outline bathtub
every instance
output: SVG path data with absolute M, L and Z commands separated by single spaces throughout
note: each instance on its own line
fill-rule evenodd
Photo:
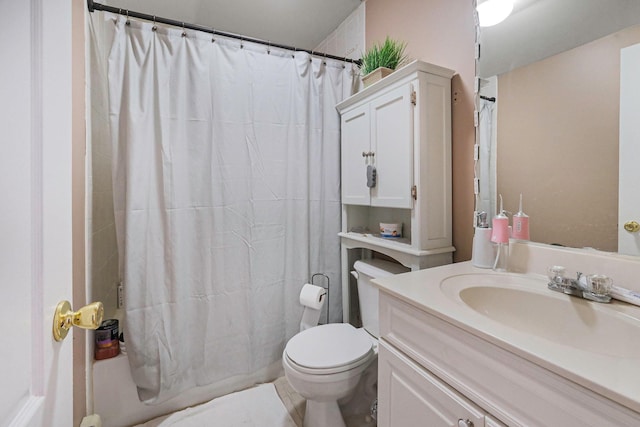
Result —
M 258 383 L 270 381 L 283 375 L 281 361 L 276 362 L 267 368 L 255 374 L 241 378 L 237 377 L 208 386 L 194 388 L 184 392 L 178 396 L 157 405 L 147 405 L 140 402 L 137 394 L 136 387 L 131 376 L 127 354 L 121 354 L 113 358 L 93 362 L 93 403 L 94 413 L 100 415 L 103 427 L 129 427 L 163 415 L 177 411 L 250 386 Z

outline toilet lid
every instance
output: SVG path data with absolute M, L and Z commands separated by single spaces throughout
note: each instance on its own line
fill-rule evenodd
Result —
M 347 323 L 338 323 L 317 326 L 301 332 L 290 339 L 285 348 L 285 353 L 292 361 L 301 366 L 314 369 L 325 369 L 338 367 L 350 364 L 369 355 L 373 350 L 373 342 L 366 334 L 358 333 L 357 329 Z

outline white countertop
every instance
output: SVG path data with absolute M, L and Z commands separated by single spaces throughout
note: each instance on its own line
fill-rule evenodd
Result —
M 442 281 L 453 276 L 475 274 L 491 275 L 491 279 L 501 280 L 500 274 L 508 282 L 508 277 L 526 279 L 527 291 L 547 297 L 571 301 L 566 308 L 571 309 L 573 304 L 580 304 L 584 311 L 584 300 L 548 290 L 546 277 L 539 275 L 508 273 L 497 273 L 490 270 L 473 267 L 469 261 L 412 272 L 373 281 L 381 290 L 470 333 L 631 409 L 640 413 L 640 353 L 635 353 L 636 346 L 640 347 L 640 307 L 616 301 L 609 304 L 588 302 L 588 318 L 577 320 L 588 323 L 587 327 L 597 327 L 599 313 L 617 317 L 620 321 L 629 322 L 633 330 L 637 324 L 638 334 L 633 336 L 613 330 L 607 332 L 608 341 L 615 340 L 629 345 L 623 357 L 611 355 L 604 342 L 600 349 L 597 340 L 587 349 L 544 338 L 544 328 L 535 334 L 524 332 L 513 326 L 501 323 L 470 308 L 458 298 L 452 297 L 452 293 L 443 291 Z M 616 332 L 622 336 L 615 337 Z M 576 321 L 574 315 L 571 321 Z

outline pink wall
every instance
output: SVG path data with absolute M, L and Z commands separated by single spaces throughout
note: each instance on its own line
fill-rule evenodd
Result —
M 471 245 L 473 234 L 473 215 L 474 205 L 473 182 L 473 147 L 475 140 L 475 131 L 473 118 L 474 106 L 474 88 L 475 68 L 474 51 L 475 35 L 472 0 L 366 0 L 366 20 L 365 27 L 367 48 L 384 40 L 386 36 L 407 42 L 408 57 L 454 69 L 457 73 L 452 82 L 452 104 L 453 218 L 453 243 L 456 248 L 453 261 L 463 261 L 471 259 Z
M 498 192 L 504 196 L 506 210 L 516 211 L 519 194 L 523 193 L 525 210 L 531 217 L 531 239 L 536 242 L 560 244 L 573 247 L 591 247 L 607 251 L 617 251 L 618 225 L 618 162 L 620 49 L 640 42 L 640 26 L 636 26 L 499 76 L 498 85 L 497 165 L 498 173 Z

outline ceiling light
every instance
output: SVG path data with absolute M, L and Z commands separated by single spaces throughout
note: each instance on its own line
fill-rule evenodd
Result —
M 509 16 L 513 9 L 514 0 L 487 0 L 477 6 L 477 9 L 479 17 L 480 26 L 483 27 L 493 26 L 501 22 Z

